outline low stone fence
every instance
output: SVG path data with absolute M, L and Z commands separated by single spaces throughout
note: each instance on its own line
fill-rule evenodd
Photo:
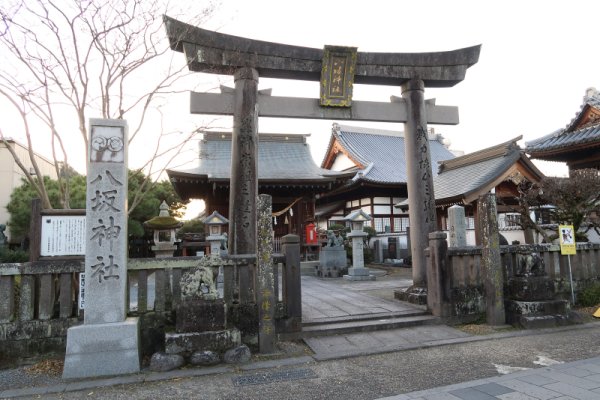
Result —
M 79 309 L 79 274 L 84 272 L 84 260 L 52 260 L 48 260 L 14 264 L 0 264 L 0 364 L 13 359 L 33 357 L 46 353 L 64 353 L 67 328 L 83 323 L 84 311 Z M 164 331 L 173 325 L 175 308 L 181 300 L 180 280 L 183 273 L 198 264 L 200 257 L 178 257 L 161 259 L 130 259 L 128 263 L 129 293 L 128 315 L 140 317 L 143 354 L 149 354 L 164 345 Z M 276 284 L 275 325 L 277 333 L 289 333 L 301 329 L 301 318 L 299 241 L 293 240 L 284 247 L 285 254 L 273 254 L 275 280 Z M 247 332 L 250 336 L 258 331 L 256 292 L 239 286 L 239 275 L 245 270 L 252 280 L 256 283 L 256 255 L 251 255 L 225 256 L 223 297 L 232 315 L 231 323 L 243 323 L 240 313 L 248 314 L 256 318 L 245 318 Z
M 430 239 L 430 246 L 427 252 L 429 268 L 435 272 L 431 284 L 435 284 L 437 275 L 438 288 L 439 298 L 435 301 L 439 304 L 432 311 L 437 315 L 461 322 L 477 319 L 483 315 L 486 310 L 481 260 L 482 250 L 481 246 L 447 248 L 440 238 Z M 500 247 L 504 284 L 504 292 L 507 293 L 507 282 L 513 277 L 519 272 L 518 256 L 525 254 L 536 253 L 543 259 L 546 274 L 554 284 L 559 299 L 571 300 L 571 290 L 568 257 L 560 254 L 560 247 L 556 245 L 510 245 Z M 570 261 L 575 295 L 592 283 L 600 281 L 600 243 L 577 243 L 577 254 L 572 256 Z M 431 288 L 428 295 L 433 294 Z

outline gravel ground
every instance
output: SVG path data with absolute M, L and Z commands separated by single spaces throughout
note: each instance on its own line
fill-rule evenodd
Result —
M 313 399 L 343 400 L 352 399 L 371 399 L 499 375 L 501 369 L 520 368 L 540 368 L 539 359 L 565 362 L 594 357 L 600 355 L 600 346 L 597 339 L 600 334 L 600 323 L 582 328 L 551 332 L 542 331 L 525 336 L 519 336 L 406 351 L 321 362 L 311 362 L 300 365 L 249 371 L 240 370 L 212 375 L 170 379 L 160 381 L 87 389 L 82 391 L 44 395 L 43 399 L 124 399 L 129 400 L 167 398 L 172 399 L 292 399 L 296 400 Z

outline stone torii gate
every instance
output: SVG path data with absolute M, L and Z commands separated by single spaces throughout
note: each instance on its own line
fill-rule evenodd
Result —
M 408 180 L 409 211 L 414 293 L 426 293 L 426 261 L 423 250 L 428 246 L 428 234 L 436 229 L 436 220 L 431 163 L 426 124 L 458 124 L 458 108 L 450 106 L 437 106 L 433 100 L 425 100 L 424 87 L 452 87 L 464 79 L 467 69 L 478 61 L 481 45 L 452 51 L 424 53 L 375 53 L 359 52 L 354 47 L 325 46 L 324 50 L 254 40 L 201 29 L 165 16 L 164 20 L 171 48 L 184 53 L 190 70 L 194 71 L 234 76 L 235 89 L 223 89 L 221 93 L 191 93 L 191 113 L 226 115 L 233 115 L 232 150 L 229 213 L 230 224 L 229 249 L 235 254 L 256 253 L 256 200 L 258 192 L 257 171 L 258 117 L 276 117 L 391 122 L 403 122 Z M 258 91 L 258 77 L 317 81 L 321 82 L 320 99 L 315 99 L 270 96 L 270 91 Z M 353 83 L 397 86 L 401 87 L 401 97 L 392 96 L 389 103 L 352 100 L 352 87 Z

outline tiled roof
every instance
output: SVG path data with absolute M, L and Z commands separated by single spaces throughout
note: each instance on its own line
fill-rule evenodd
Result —
M 586 92 L 584 99 L 579 111 L 566 127 L 540 138 L 527 142 L 525 151 L 535 157 L 542 153 L 551 152 L 559 149 L 588 144 L 593 144 L 600 145 L 600 121 L 596 121 L 590 124 L 585 125 L 579 129 L 576 129 L 586 111 L 591 109 L 600 114 L 600 92 L 591 87 Z
M 326 181 L 349 175 L 346 173 L 342 173 L 321 168 L 316 165 L 311 155 L 309 146 L 306 142 L 306 135 L 263 134 L 259 135 L 258 157 L 258 175 L 259 181 Z M 213 132 L 205 132 L 204 137 L 201 141 L 199 151 L 200 163 L 198 167 L 192 169 L 182 170 L 175 169 L 167 171 L 170 176 L 192 176 L 203 177 L 212 181 L 229 180 L 231 167 L 231 133 Z
M 526 151 L 529 153 L 534 153 L 542 151 L 546 151 L 588 143 L 600 142 L 600 124 L 588 127 L 587 127 L 571 132 L 565 132 L 561 130 L 559 133 L 555 133 L 527 143 Z
M 356 179 L 376 183 L 406 183 L 407 179 L 405 156 L 405 140 L 402 132 L 349 126 L 345 125 L 334 124 L 332 130 L 333 136 L 344 149 L 348 154 L 350 158 L 361 164 L 364 168 L 357 173 Z M 436 167 L 439 161 L 447 160 L 455 157 L 441 141 L 441 136 L 429 134 L 431 161 L 435 174 Z
M 434 192 L 437 205 L 446 205 L 456 203 L 469 203 L 476 199 L 478 195 L 489 190 L 512 173 L 511 169 L 516 163 L 520 163 L 534 176 L 540 179 L 544 176 L 527 157 L 517 144 L 521 136 L 504 143 L 440 163 L 438 175 L 434 177 Z M 408 199 L 398 204 L 402 208 L 408 205 Z
M 441 173 L 434 177 L 434 191 L 436 200 L 446 199 L 459 196 L 464 196 L 477 191 L 494 181 L 499 176 L 514 164 L 519 158 L 519 151 L 515 151 L 507 155 L 480 161 Z
M 524 154 L 516 142 L 522 138 L 518 137 L 513 140 L 441 163 L 438 175 L 434 177 L 434 190 L 436 201 L 441 202 L 452 199 L 463 199 L 467 202 L 472 201 L 471 197 L 482 191 L 489 191 L 495 182 L 503 177 L 515 163 L 520 160 L 536 175 L 541 178 L 543 175 Z

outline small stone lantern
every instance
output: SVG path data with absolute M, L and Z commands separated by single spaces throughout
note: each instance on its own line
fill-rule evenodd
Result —
M 143 223 L 145 227 L 153 230 L 154 244 L 151 248 L 154 253 L 156 258 L 165 258 L 172 257 L 173 253 L 176 249 L 175 240 L 176 240 L 175 235 L 176 229 L 180 228 L 184 223 L 169 215 L 169 207 L 165 201 L 163 201 L 160 206 L 159 216 L 153 218 Z
M 363 231 L 364 222 L 371 220 L 371 217 L 362 210 L 360 209 L 351 213 L 343 219 L 352 223 L 351 232 L 346 236 L 352 239 L 352 266 L 348 270 L 348 275 L 344 275 L 344 278 L 348 280 L 360 281 L 367 280 L 376 280 L 375 276 L 370 274 L 369 270 L 364 267 L 364 258 L 363 241 L 367 234 Z
M 206 239 L 210 244 L 210 251 L 211 255 L 220 255 L 221 250 L 221 246 L 224 242 L 225 253 L 227 253 L 227 234 L 223 232 L 223 226 L 228 224 L 230 222 L 226 218 L 216 211 L 214 211 L 211 215 L 205 218 L 202 222 L 207 226 L 209 231 L 209 235 Z

